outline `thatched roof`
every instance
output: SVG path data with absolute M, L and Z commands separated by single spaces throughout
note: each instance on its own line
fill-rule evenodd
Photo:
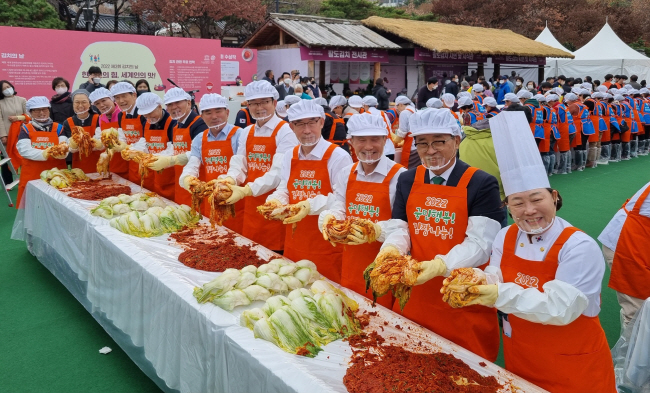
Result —
M 496 55 L 572 58 L 575 57 L 567 52 L 532 40 L 508 30 L 474 27 L 433 22 L 417 21 L 405 19 L 392 19 L 373 16 L 361 21 L 364 25 L 370 28 L 387 32 L 429 50 L 444 53 L 473 53 L 489 56 Z

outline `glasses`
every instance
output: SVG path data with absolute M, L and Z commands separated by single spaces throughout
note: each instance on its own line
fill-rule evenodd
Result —
M 440 150 L 444 148 L 445 143 L 449 141 L 454 139 L 454 137 L 450 137 L 450 138 L 444 140 L 432 141 L 431 143 L 423 142 L 415 143 L 416 149 L 421 151 L 425 151 L 429 150 L 429 146 L 435 150 Z
M 310 120 L 302 122 L 293 122 L 294 127 L 301 128 L 307 127 L 307 126 L 311 127 L 316 125 L 319 121 L 319 119 L 310 119 Z
M 254 108 L 258 108 L 268 104 L 271 103 L 271 100 L 265 100 L 263 101 L 254 103 L 250 102 L 248 104 L 249 107 Z

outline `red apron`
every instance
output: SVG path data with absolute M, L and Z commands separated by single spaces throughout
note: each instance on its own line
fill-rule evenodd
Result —
M 150 170 L 148 175 L 144 181 L 144 187 L 151 191 L 155 192 L 162 197 L 172 200 L 174 199 L 174 168 L 167 168 L 159 173 Z M 167 130 L 172 120 L 171 117 L 168 117 L 162 130 L 151 130 L 149 122 L 145 125 L 144 134 L 147 146 L 148 152 L 152 154 L 159 154 L 167 148 L 168 139 Z
M 122 112 L 120 128 L 121 127 L 124 133 L 127 145 L 132 145 L 138 142 L 144 135 L 140 114 L 133 118 L 126 118 L 126 113 Z M 128 180 L 136 184 L 140 184 L 139 165 L 134 161 L 129 161 L 128 165 L 129 167 L 128 176 Z
M 640 214 L 640 209 L 650 192 L 650 185 L 638 198 L 632 211 L 627 211 L 625 202 L 622 207 L 626 211 L 627 215 L 620 233 L 616 248 L 608 286 L 618 292 L 640 299 L 650 298 L 650 256 L 643 245 L 650 237 L 650 218 Z
M 24 121 L 18 121 L 12 122 L 10 127 L 8 131 L 6 149 L 8 157 L 12 159 L 12 164 L 17 172 L 17 170 L 22 165 L 22 157 L 17 149 L 17 143 L 21 130 L 22 124 L 28 124 L 32 119 L 26 114 L 22 114 L 26 117 Z
M 318 215 L 308 215 L 296 224 L 295 231 L 292 224 L 285 225 L 284 256 L 294 261 L 305 259 L 310 260 L 316 264 L 319 272 L 329 279 L 337 283 L 341 283 L 342 247 L 334 247 L 328 242 L 323 239 L 318 227 Z M 299 160 L 299 145 L 293 149 L 293 156 L 291 162 L 291 169 L 287 186 L 290 204 L 294 204 L 317 195 L 327 195 L 332 192 L 329 170 L 326 165 L 337 145 L 331 143 L 321 160 Z
M 122 158 L 120 153 L 115 153 L 112 158 L 110 162 L 110 172 L 114 173 L 128 180 L 129 164 L 127 161 Z M 119 127 L 118 121 L 106 123 L 101 121 L 100 118 L 99 123 L 100 130 L 103 131 L 112 128 L 118 129 Z M 92 172 L 97 172 L 96 167 Z
M 97 173 L 97 163 L 101 154 L 101 151 L 92 150 L 88 156 L 81 156 L 81 153 L 75 153 L 72 157 L 72 168 L 78 168 L 84 171 L 84 173 Z M 99 119 L 99 115 L 94 114 L 92 116 L 91 125 L 82 127 L 92 138 L 95 134 L 95 132 Z M 73 117 L 69 117 L 67 121 L 71 131 L 76 125 L 74 124 Z
M 257 212 L 257 207 L 266 203 L 266 199 L 271 192 L 267 193 L 259 196 L 251 196 L 244 199 L 244 221 L 242 235 L 258 243 L 271 250 L 279 251 L 283 250 L 284 242 L 285 228 L 281 221 L 266 220 L 262 215 Z M 256 124 L 252 125 L 249 132 L 246 143 L 246 154 L 245 158 L 248 170 L 246 183 L 251 182 L 260 177 L 269 171 L 272 164 L 272 160 L 277 148 L 276 141 L 276 136 L 282 126 L 288 122 L 281 120 L 274 130 L 271 136 L 265 137 L 254 135 Z
M 530 322 L 512 315 L 508 315 L 508 321 L 511 327 L 510 337 L 504 334 L 503 338 L 506 369 L 553 393 L 576 393 L 583 392 L 616 393 L 613 363 L 609 347 L 598 317 L 589 317 L 582 315 L 568 325 L 563 326 L 547 325 Z M 519 228 L 515 225 L 511 225 L 505 236 L 501 266 L 504 282 L 515 282 L 519 276 L 525 275 L 536 279 L 530 280 L 539 291 L 543 292 L 543 286 L 546 282 L 554 280 L 558 265 L 558 255 L 565 243 L 579 229 L 572 227 L 565 228 L 553 245 L 542 262 L 526 260 L 515 255 L 515 250 Z
M 411 149 L 414 141 L 414 138 L 410 132 L 407 132 L 407 134 L 404 138 L 404 142 L 402 146 L 402 151 L 401 156 L 400 163 L 403 167 L 408 169 L 409 161 L 411 153 Z M 415 112 L 410 108 L 404 108 L 412 113 Z
M 190 128 L 200 117 L 196 116 L 192 122 L 185 128 L 180 128 L 176 125 L 173 131 L 173 137 L 174 155 L 190 152 L 192 140 L 190 134 Z M 180 186 L 179 181 L 181 175 L 184 167 L 180 165 L 175 165 L 172 169 L 174 172 L 174 201 L 179 204 L 183 204 L 191 206 L 191 194 L 186 190 Z
M 424 183 L 426 168 L 420 165 L 416 170 L 415 179 L 407 203 L 406 209 L 409 220 L 409 232 L 412 246 L 411 255 L 418 261 L 432 260 L 437 254 L 446 254 L 455 246 L 463 242 L 468 223 L 467 198 L 467 185 L 477 168 L 471 167 L 467 169 L 455 187 Z M 402 313 L 406 317 L 418 323 L 437 334 L 491 361 L 496 360 L 499 347 L 499 329 L 496 309 L 476 305 L 463 308 L 455 309 L 442 300 L 440 290 L 444 277 L 436 277 L 421 285 L 413 287 L 411 296 Z M 393 310 L 399 313 L 399 305 L 396 301 Z
M 218 176 L 227 174 L 230 160 L 234 153 L 231 141 L 235 134 L 240 128 L 235 125 L 224 141 L 207 141 L 208 137 L 209 129 L 203 132 L 202 141 L 202 162 L 199 168 L 199 180 L 206 182 L 219 178 Z M 244 218 L 244 200 L 239 200 L 235 205 L 235 217 L 224 222 L 224 226 L 238 233 L 242 233 Z M 203 203 L 202 208 L 203 216 L 210 217 L 210 207 L 206 199 Z
M 389 186 L 392 179 L 402 166 L 394 163 L 382 183 L 365 182 L 357 180 L 357 164 L 353 165 L 349 176 L 346 194 L 347 216 L 370 220 L 376 222 L 390 220 L 392 213 Z M 368 265 L 372 263 L 375 257 L 380 251 L 381 243 L 376 242 L 359 245 L 348 245 L 344 247 L 342 259 L 342 268 L 341 285 L 342 285 L 372 300 L 372 291 L 366 292 L 363 273 Z M 389 308 L 393 308 L 393 295 L 389 293 L 377 299 L 377 303 Z M 336 246 L 341 249 L 341 244 Z
M 45 170 L 49 170 L 53 168 L 63 169 L 67 169 L 67 165 L 65 159 L 55 159 L 50 157 L 45 161 L 36 161 L 22 158 L 22 167 L 19 180 L 19 188 L 18 190 L 16 208 L 21 208 L 21 199 L 27 183 L 32 180 L 40 179 L 40 174 Z M 51 127 L 51 131 L 37 131 L 32 124 L 24 124 L 28 131 L 31 142 L 32 148 L 43 150 L 59 144 L 59 139 L 57 133 L 58 123 L 54 122 Z
M 557 109 L 558 115 L 558 122 L 557 126 L 560 133 L 560 138 L 556 144 L 556 151 L 565 152 L 569 151 L 571 146 L 570 137 L 571 134 L 569 129 L 573 122 L 572 116 L 568 109 L 565 105 L 561 104 Z

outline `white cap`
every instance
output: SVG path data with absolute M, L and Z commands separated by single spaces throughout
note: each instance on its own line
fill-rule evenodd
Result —
M 617 101 L 624 101 L 625 99 L 624 95 L 618 94 L 614 96 L 614 99 Z
M 517 93 L 517 97 L 520 99 L 529 99 L 533 98 L 533 94 L 529 91 L 524 89 L 522 89 Z
M 498 165 L 504 190 L 506 196 L 521 192 L 542 188 L 550 188 L 549 180 L 528 122 L 524 113 L 520 111 L 504 111 L 499 116 L 491 117 L 489 121 Z
M 600 92 L 595 92 L 591 94 L 591 98 L 602 98 L 602 96 Z
M 365 106 L 365 105 L 373 107 L 378 105 L 378 101 L 377 101 L 376 97 L 375 97 L 371 95 L 366 95 L 368 96 L 363 97 L 362 102 L 363 105 Z
M 285 104 L 290 106 L 297 103 L 301 101 L 301 98 L 295 95 L 287 95 L 284 99 Z
M 492 107 L 497 107 L 497 100 L 492 97 L 485 97 L 483 101 L 484 106 L 486 105 Z
M 585 82 L 581 84 L 581 87 L 584 89 L 590 90 L 591 92 L 592 88 L 592 84 L 588 82 Z
M 149 92 L 145 92 L 140 95 L 136 100 L 136 106 L 138 110 L 138 114 L 145 115 L 150 113 L 163 103 L 161 99 L 157 94 Z
M 557 88 L 553 88 L 552 91 L 559 96 L 563 95 L 564 93 L 564 89 L 561 87 L 555 87 Z
M 470 93 L 466 91 L 462 91 L 458 93 L 457 98 L 459 98 L 465 96 L 471 97 L 471 93 Z
M 605 86 L 601 85 L 597 87 L 597 91 L 602 93 L 606 93 L 608 89 L 607 90 L 607 86 Z
M 604 98 L 607 99 L 613 98 L 613 95 L 608 93 L 606 93 Z
M 403 95 L 399 95 L 395 100 L 395 104 L 399 104 L 410 105 L 413 103 L 411 101 L 407 96 Z
M 443 104 L 443 103 L 440 99 L 433 97 L 426 101 L 426 107 L 431 108 L 439 109 L 442 108 Z M 452 98 L 452 105 L 450 106 L 453 106 L 453 95 Z
M 281 100 L 279 100 L 278 102 L 277 100 L 276 111 L 277 115 L 282 118 L 288 117 L 287 116 L 287 112 L 286 105 L 285 101 Z
M 504 101 L 517 102 L 519 99 L 517 95 L 513 93 L 506 93 L 504 96 Z
M 533 99 L 535 99 L 539 102 L 546 102 L 546 98 L 545 96 L 541 94 L 538 94 L 534 96 Z
M 628 84 L 627 84 L 623 86 L 625 89 L 630 90 L 634 90 L 634 87 L 632 85 Z
M 277 101 L 279 98 L 279 91 L 278 93 L 277 89 L 274 89 L 273 95 L 273 99 Z
M 632 89 L 634 90 L 630 90 L 630 95 L 635 95 L 640 94 L 639 91 L 640 90 Z
M 343 107 L 347 104 L 347 100 L 344 96 L 340 95 L 334 95 L 330 100 L 329 104 L 330 108 L 334 108 L 339 106 Z
M 319 98 L 314 98 L 313 101 L 319 105 L 323 106 L 328 106 L 328 103 L 326 99 L 322 97 L 317 97 Z
M 453 107 L 456 99 L 453 94 L 449 93 L 446 93 L 441 96 L 441 100 L 445 105 L 449 107 Z
M 586 89 L 581 89 L 579 95 L 586 95 L 590 96 L 591 95 L 591 91 Z
M 449 109 L 445 108 L 441 109 L 436 109 L 428 108 L 417 112 L 409 117 L 409 130 L 413 136 L 431 134 L 449 134 L 453 136 L 461 136 L 461 130 L 458 122 Z
M 619 89 L 615 88 L 612 88 L 609 90 L 611 94 L 615 95 L 619 93 Z
M 474 84 L 472 87 L 472 91 L 475 92 L 483 92 L 484 90 L 484 88 L 482 84 Z
M 191 96 L 182 89 L 177 87 L 175 87 L 168 90 L 164 95 L 164 101 L 165 105 L 176 102 L 187 100 L 191 100 Z
M 643 88 L 639 90 L 639 93 L 642 94 L 650 94 L 650 90 L 647 88 Z
M 363 105 L 363 101 L 361 97 L 357 95 L 352 95 L 348 100 L 348 104 L 350 107 L 357 108 L 361 108 Z
M 319 117 L 324 118 L 325 116 L 324 111 L 322 106 L 314 102 L 314 100 L 301 100 L 301 101 L 293 105 L 287 110 L 287 114 L 290 122 L 291 122 L 307 118 L 312 118 Z
M 468 96 L 464 95 L 458 98 L 458 105 L 459 107 L 468 106 L 473 106 L 474 103 L 471 97 L 472 96 Z
M 255 99 L 264 98 L 271 98 L 276 99 L 277 90 L 267 81 L 263 80 L 259 80 L 249 83 L 245 88 L 245 99 L 248 101 Z
M 113 96 L 126 93 L 136 93 L 136 90 L 134 86 L 127 82 L 118 82 L 111 87 L 110 92 Z
M 199 106 L 199 111 L 201 112 L 205 110 L 211 109 L 222 108 L 228 108 L 228 103 L 227 99 L 219 94 L 215 93 L 208 93 L 203 95 L 200 101 Z
M 350 136 L 388 136 L 388 131 L 386 125 L 382 117 L 367 113 L 355 114 L 350 117 L 347 124 L 348 131 Z
M 30 98 L 26 103 L 26 107 L 27 111 L 31 111 L 32 109 L 43 108 L 49 108 L 51 107 L 50 102 L 45 96 L 37 96 Z
M 559 101 L 559 96 L 555 94 L 550 94 L 546 96 L 546 101 L 548 102 L 555 101 Z
M 574 93 L 569 93 L 565 95 L 565 102 L 571 102 L 576 101 L 578 100 L 578 96 Z
M 108 89 L 101 87 L 100 87 L 91 92 L 89 96 L 90 101 L 94 104 L 97 101 L 101 99 L 108 98 L 113 99 L 113 97 L 111 93 Z
M 580 92 L 582 89 L 579 85 L 575 85 L 577 86 L 574 86 L 571 90 L 572 93 L 576 94 L 580 94 Z

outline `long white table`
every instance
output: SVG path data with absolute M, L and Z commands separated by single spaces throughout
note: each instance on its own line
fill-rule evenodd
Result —
M 168 235 L 147 239 L 126 235 L 109 226 L 107 220 L 90 215 L 90 209 L 98 203 L 71 198 L 38 179 L 28 184 L 25 195 L 25 212 L 17 216 L 12 237 L 25 239 L 29 250 L 63 283 L 146 374 L 155 381 L 162 390 L 172 392 L 346 392 L 343 380 L 351 352 L 348 343 L 341 340 L 328 344 L 314 359 L 286 353 L 267 341 L 254 338 L 252 331 L 239 325 L 239 317 L 243 311 L 264 304 L 259 302 L 227 312 L 212 304 L 198 304 L 192 295 L 193 289 L 216 277 L 218 273 L 199 271 L 185 266 L 176 259 L 182 250 L 168 241 Z M 506 386 L 504 392 L 545 392 L 536 386 L 380 306 L 373 309 L 364 297 L 346 289 L 346 293 L 360 304 L 360 308 L 379 312 L 370 322 L 389 341 L 409 346 L 420 341 L 459 358 L 483 375 L 493 375 Z M 274 253 L 256 244 L 259 256 L 265 259 L 272 258 Z M 140 187 L 114 175 L 115 182 L 131 185 L 133 192 L 141 192 Z M 237 237 L 237 243 L 251 243 L 248 239 Z

